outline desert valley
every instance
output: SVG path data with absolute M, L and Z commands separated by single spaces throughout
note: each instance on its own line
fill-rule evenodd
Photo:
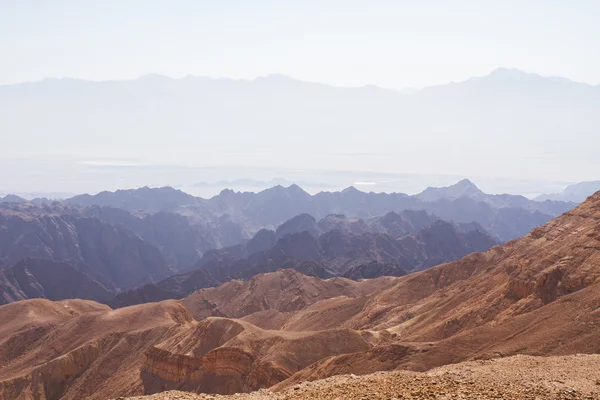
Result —
M 353 189 L 311 196 L 297 187 L 275 187 L 256 194 L 228 191 L 206 201 L 169 188 L 109 192 L 59 201 L 11 199 L 0 204 L 0 301 L 0 397 L 4 399 L 108 399 L 162 393 L 157 399 L 181 399 L 252 392 L 249 398 L 333 398 L 364 395 L 371 398 L 457 398 L 462 395 L 488 399 L 504 392 L 506 398 L 565 398 L 566 393 L 578 398 L 596 398 L 600 392 L 600 284 L 600 191 L 578 205 L 554 200 L 534 201 L 518 196 L 485 194 L 468 180 L 449 187 L 431 188 L 415 196 L 367 193 Z

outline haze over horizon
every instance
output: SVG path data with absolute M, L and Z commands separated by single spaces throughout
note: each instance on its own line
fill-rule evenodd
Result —
M 463 177 L 473 179 L 487 191 L 534 195 L 561 189 L 570 183 L 597 179 L 600 172 L 598 132 L 600 125 L 600 57 L 591 51 L 600 33 L 594 18 L 600 8 L 595 2 L 503 2 L 490 7 L 475 1 L 459 1 L 448 7 L 442 2 L 374 1 L 366 8 L 358 1 L 255 2 L 251 5 L 235 1 L 214 2 L 179 0 L 165 8 L 154 2 L 110 1 L 86 6 L 71 0 L 46 4 L 0 2 L 0 44 L 4 55 L 0 70 L 0 120 L 4 143 L 0 151 L 0 192 L 96 192 L 107 189 L 170 185 L 191 188 L 197 184 L 252 179 L 267 182 L 277 178 L 308 184 L 306 189 L 343 188 L 358 182 L 369 189 L 415 193 L 429 186 L 452 184 Z
M 490 75 L 507 74 L 526 75 L 565 81 L 595 87 L 600 86 L 600 83 L 596 84 L 574 80 L 566 77 L 545 75 L 532 71 L 527 71 L 517 68 L 502 66 L 497 66 L 486 73 L 469 77 L 462 80 L 443 82 L 419 87 L 413 86 L 398 88 L 377 85 L 373 84 L 355 85 L 338 85 L 322 81 L 314 81 L 297 78 L 297 77 L 277 72 L 273 72 L 246 78 L 237 78 L 226 76 L 215 77 L 202 75 L 188 74 L 179 77 L 160 73 L 153 72 L 145 73 L 135 77 L 103 79 L 94 79 L 80 78 L 68 76 L 48 76 L 43 78 L 31 80 L 1 84 L 0 86 L 14 86 L 24 84 L 32 84 L 50 81 L 84 81 L 94 83 L 114 83 L 141 80 L 153 80 L 167 79 L 176 81 L 194 79 L 203 79 L 219 81 L 246 82 L 250 83 L 257 81 L 266 80 L 295 81 L 310 84 L 314 84 L 347 89 L 372 88 L 376 88 L 394 91 L 407 95 L 412 95 L 419 91 L 433 87 L 445 86 L 453 84 L 466 82 L 473 79 L 484 78 Z
M 262 0 L 248 4 L 234 0 L 218 2 L 184 0 L 170 1 L 167 9 L 159 3 L 136 0 L 85 4 L 72 0 L 61 0 L 46 4 L 30 1 L 0 2 L 0 46 L 3 50 L 3 62 L 0 66 L 0 84 L 34 81 L 49 77 L 69 77 L 94 80 L 131 79 L 151 72 L 179 78 L 188 75 L 250 79 L 276 72 L 302 80 L 326 83 L 337 86 L 361 86 L 370 84 L 391 88 L 422 87 L 462 80 L 488 73 L 499 66 L 512 67 L 547 76 L 563 76 L 575 81 L 600 84 L 600 56 L 588 51 L 600 35 L 596 20 L 600 7 L 597 2 L 585 0 L 575 3 L 535 0 L 523 2 L 511 0 L 489 6 L 481 2 L 466 0 L 454 2 L 451 7 L 439 0 L 423 2 L 379 0 L 370 2 L 367 9 L 361 1 L 329 1 L 277 2 Z

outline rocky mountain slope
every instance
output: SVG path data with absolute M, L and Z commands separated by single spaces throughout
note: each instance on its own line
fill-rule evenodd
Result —
M 345 276 L 353 279 L 372 278 L 385 275 L 397 276 L 459 258 L 476 251 L 484 251 L 496 244 L 495 239 L 475 228 L 464 233 L 459 231 L 455 225 L 439 220 L 415 233 L 396 238 L 384 233 L 370 233 L 350 234 L 337 230 L 328 231 L 316 237 L 309 233 L 318 234 L 319 228 L 313 218 L 304 214 L 291 220 L 278 229 L 279 234 L 287 233 L 264 250 L 249 254 L 247 247 L 240 246 L 209 252 L 202 258 L 195 271 L 173 276 L 156 284 L 149 284 L 118 295 L 110 304 L 115 308 L 150 301 L 158 301 L 170 298 L 181 298 L 197 289 L 214 286 L 235 279 L 249 279 L 256 274 L 275 271 L 281 268 L 289 268 L 320 277 Z M 382 221 L 405 221 L 401 216 L 388 214 L 383 218 L 369 221 L 375 226 L 381 228 Z M 398 232 L 398 225 L 391 224 L 391 232 Z M 261 239 L 261 244 L 268 244 L 273 237 L 267 240 Z M 266 232 L 259 232 L 260 237 L 267 236 Z M 336 220 L 343 220 L 337 215 Z M 469 229 L 470 225 L 462 228 Z M 251 243 L 259 240 L 255 238 Z
M 0 398 L 7 399 L 27 398 L 48 399 L 78 399 L 85 398 L 104 399 L 118 396 L 125 393 L 143 393 L 143 385 L 139 377 L 145 351 L 174 335 L 183 324 L 191 322 L 191 316 L 183 306 L 174 302 L 167 302 L 114 311 L 98 303 L 80 300 L 69 300 L 58 302 L 37 299 L 19 302 L 0 307 L 0 318 L 3 322 L 0 327 Z
M 103 303 L 107 303 L 115 296 L 115 292 L 109 290 L 97 281 L 77 270 L 69 264 L 42 259 L 25 259 L 11 267 L 0 270 L 0 305 L 22 300 L 37 298 L 43 298 L 51 300 L 80 299 L 92 300 Z
M 60 205 L 48 206 L 35 205 L 31 203 L 11 203 L 0 205 L 0 269 L 12 266 L 24 259 L 31 258 L 45 259 L 67 263 L 80 272 L 97 281 L 111 291 L 127 289 L 143 283 L 163 279 L 175 272 L 162 256 L 158 248 L 144 240 L 122 225 L 110 224 L 99 219 L 86 217 L 67 206 Z
M 254 313 L 267 316 L 269 328 L 260 322 L 258 325 L 266 329 L 281 329 L 281 326 L 276 326 L 275 321 L 283 321 L 284 314 L 302 310 L 319 301 L 332 298 L 341 297 L 356 299 L 367 296 L 393 281 L 393 277 L 386 277 L 357 281 L 341 278 L 322 279 L 305 275 L 294 270 L 288 269 L 272 273 L 260 274 L 247 281 L 231 281 L 219 287 L 198 290 L 186 298 L 182 300 L 182 304 L 191 312 L 195 319 L 199 320 L 209 316 L 235 318 L 243 318 L 251 315 L 253 320 L 258 322 L 257 316 L 252 316 Z M 314 327 L 322 329 L 323 325 Z
M 75 206 L 58 203 L 41 205 L 24 202 L 0 205 L 0 269 L 11 267 L 26 258 L 45 259 L 69 264 L 71 268 L 57 266 L 66 276 L 60 289 L 61 281 L 23 279 L 25 270 L 18 269 L 22 278 L 17 279 L 12 274 L 0 290 L 5 301 L 39 297 L 61 300 L 63 295 L 44 296 L 45 293 L 68 293 L 70 280 L 93 280 L 98 287 L 104 287 L 111 294 L 194 268 L 191 279 L 177 274 L 146 299 L 180 298 L 198 288 L 214 286 L 235 278 L 246 279 L 255 274 L 290 267 L 323 277 L 345 274 L 355 279 L 385 275 L 402 275 L 418 266 L 426 267 L 457 258 L 473 251 L 484 250 L 493 243 L 476 224 L 456 224 L 445 233 L 441 222 L 427 228 L 430 232 L 405 238 L 397 242 L 385 236 L 407 234 L 434 222 L 438 218 L 421 211 L 405 211 L 399 214 L 389 213 L 382 217 L 363 220 L 331 215 L 317 223 L 310 215 L 302 214 L 285 223 L 275 232 L 262 229 L 251 239 L 227 248 L 208 250 L 218 245 L 214 232 L 206 229 L 177 213 L 159 211 L 153 214 L 135 213 L 107 206 Z M 106 297 L 95 294 L 88 296 L 82 293 L 81 298 L 105 301 Z M 326 234 L 321 240 L 301 234 L 306 228 L 315 235 Z M 164 294 L 162 288 L 172 293 L 176 282 L 178 293 Z M 391 243 L 391 250 L 383 250 L 384 243 Z M 333 234 L 334 229 L 346 232 L 341 235 Z M 364 235 L 362 240 L 355 238 L 355 233 Z M 288 233 L 297 233 L 293 238 L 286 238 Z M 327 240 L 338 240 L 324 246 Z M 409 254 L 411 259 L 398 259 Z M 31 285 L 40 287 L 31 291 Z
M 600 333 L 597 314 L 600 310 L 600 245 L 600 192 L 574 210 L 535 230 L 525 237 L 484 253 L 473 254 L 461 260 L 398 279 L 395 284 L 373 295 L 364 309 L 339 326 L 388 331 L 407 343 L 429 343 L 428 352 L 415 351 L 390 363 L 395 367 L 423 369 L 476 357 L 488 357 L 525 352 L 529 354 L 562 354 L 576 352 L 599 353 L 600 349 L 596 343 Z M 341 372 L 337 365 L 343 365 L 350 370 L 365 373 L 387 368 L 387 362 L 380 362 L 382 354 L 394 354 L 393 348 L 383 348 L 323 361 L 300 373 L 293 379 L 297 381 L 320 378 Z
M 281 271 L 246 282 L 231 282 L 229 287 L 200 291 L 181 302 L 167 301 L 111 310 L 94 302 L 31 300 L 0 306 L 0 375 L 0 397 L 15 398 L 35 392 L 40 399 L 110 398 L 148 394 L 173 388 L 226 394 L 269 387 L 276 391 L 295 390 L 299 383 L 352 373 L 358 375 L 398 369 L 420 371 L 475 359 L 488 359 L 518 354 L 556 356 L 580 353 L 600 353 L 600 192 L 572 211 L 531 232 L 524 238 L 407 276 L 364 282 L 329 280 L 317 284 L 312 278 L 295 279 L 293 271 Z M 497 376 L 520 380 L 517 369 L 498 365 L 481 373 L 482 381 L 490 389 L 518 396 L 521 388 L 494 383 Z M 565 395 L 560 385 L 525 387 L 523 393 L 545 397 Z M 430 381 L 426 374 L 414 379 L 439 384 L 443 390 L 460 389 L 444 373 Z M 594 361 L 572 364 L 588 383 L 591 374 L 584 369 Z M 590 395 L 590 385 L 582 383 L 575 395 Z M 224 292 L 239 289 L 239 296 L 224 296 Z M 560 381 L 567 383 L 572 375 L 565 372 Z M 535 362 L 521 367 L 535 371 Z M 329 291 L 337 292 L 337 297 L 322 296 Z M 538 370 L 534 377 L 549 376 Z M 394 384 L 405 387 L 400 377 Z
M 276 361 L 278 367 L 270 377 L 291 374 L 275 389 L 283 389 L 299 383 L 346 373 L 363 374 L 396 368 L 422 370 L 475 358 L 488 358 L 521 353 L 539 355 L 557 355 L 581 352 L 598 354 L 600 295 L 598 281 L 600 274 L 599 246 L 600 194 L 596 194 L 572 212 L 564 215 L 517 241 L 412 275 L 399 278 L 368 296 L 356 298 L 336 298 L 321 300 L 297 311 L 281 312 L 275 308 L 266 310 L 239 309 L 236 317 L 267 327 L 274 321 L 278 321 L 280 331 L 300 332 L 313 331 L 320 325 L 335 331 L 348 329 L 376 333 L 369 340 L 369 349 L 326 357 L 297 372 Z M 204 298 L 201 291 L 184 301 L 187 307 L 204 312 L 220 309 L 218 297 Z M 264 348 L 249 338 L 244 344 L 234 341 L 219 348 Z M 177 383 L 172 381 L 166 388 L 178 388 Z M 243 376 L 243 380 L 246 390 L 249 381 Z M 262 353 L 251 352 L 260 359 Z M 275 345 L 270 351 L 277 352 Z
M 247 322 L 215 317 L 194 321 L 191 313 L 180 303 L 173 301 L 154 303 L 114 310 L 93 302 L 78 300 L 55 302 L 40 299 L 21 301 L 0 307 L 0 317 L 4 322 L 0 328 L 0 398 L 16 398 L 35 392 L 40 399 L 62 398 L 67 399 L 89 398 L 103 399 L 124 394 L 139 394 L 175 385 L 173 373 L 189 374 L 185 380 L 188 388 L 230 392 L 267 384 L 272 381 L 273 363 L 285 362 L 291 370 L 298 370 L 326 355 L 334 355 L 369 347 L 368 338 L 351 330 L 328 332 L 288 333 L 261 329 Z M 235 302 L 251 307 L 251 303 L 257 302 L 285 310 L 293 310 L 332 296 L 362 297 L 387 284 L 390 278 L 361 282 L 339 279 L 322 281 L 289 271 L 260 277 L 249 283 L 231 282 L 229 286 L 246 286 L 246 290 L 239 290 Z M 286 352 L 275 354 L 269 348 L 271 344 L 279 343 L 293 353 L 309 343 L 327 341 L 320 351 L 289 359 L 285 356 Z M 219 346 L 231 340 L 260 344 L 263 349 L 260 357 L 251 354 L 252 350 L 220 352 Z M 205 293 L 209 300 L 220 296 L 216 291 Z M 248 381 L 245 385 L 235 376 L 244 376 Z M 285 297 L 278 296 L 280 289 L 287 293 Z M 265 289 L 256 292 L 256 286 Z M 280 361 L 269 361 L 273 357 Z

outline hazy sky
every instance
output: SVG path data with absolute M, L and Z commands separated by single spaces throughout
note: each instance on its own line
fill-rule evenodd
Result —
M 93 1 L 71 0 L 0 0 L 0 84 L 37 80 L 47 77 L 74 77 L 100 80 L 130 78 L 149 73 L 157 73 L 178 77 L 190 74 L 215 77 L 251 78 L 275 72 L 306 80 L 342 85 L 376 84 L 387 87 L 417 87 L 462 80 L 472 76 L 483 75 L 499 66 L 509 67 L 596 84 L 600 82 L 600 2 L 595 0 L 495 0 L 412 1 L 392 0 L 252 0 L 111 0 Z

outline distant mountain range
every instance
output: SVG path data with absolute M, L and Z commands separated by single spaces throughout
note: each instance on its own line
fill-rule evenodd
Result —
M 174 79 L 155 74 L 133 80 L 94 82 L 67 78 L 0 86 L 0 116 L 6 136 L 0 157 L 34 154 L 55 154 L 93 160 L 145 160 L 160 164 L 223 166 L 223 159 L 237 165 L 319 170 L 355 170 L 356 164 L 383 171 L 426 171 L 437 174 L 479 175 L 530 178 L 543 176 L 567 181 L 578 175 L 591 180 L 600 145 L 597 133 L 600 126 L 600 87 L 552 77 L 545 77 L 517 70 L 500 68 L 485 76 L 445 85 L 429 87 L 410 94 L 372 86 L 345 88 L 299 81 L 278 74 L 250 80 L 216 79 L 193 77 Z
M 576 184 L 570 185 L 561 192 L 560 193 L 546 194 L 538 196 L 535 200 L 540 201 L 552 200 L 553 201 L 563 201 L 579 203 L 583 202 L 588 197 L 599 190 L 600 190 L 600 181 L 590 181 L 588 182 L 581 182 Z
M 290 268 L 319 277 L 341 276 L 355 279 L 402 275 L 453 260 L 527 233 L 555 216 L 572 208 L 574 203 L 555 201 L 533 201 L 521 196 L 485 194 L 467 179 L 449 187 L 430 188 L 414 196 L 395 193 L 364 193 L 352 187 L 340 192 L 326 192 L 310 195 L 296 185 L 274 187 L 257 193 L 226 190 L 211 199 L 199 198 L 171 188 L 146 188 L 77 196 L 60 202 L 41 200 L 37 204 L 12 196 L 0 205 L 0 269 L 5 273 L 1 279 L 4 302 L 53 293 L 58 297 L 67 292 L 53 287 L 56 283 L 48 273 L 53 265 L 72 281 L 82 282 L 81 287 L 94 287 L 95 300 L 119 294 L 113 305 L 121 305 L 168 298 L 180 298 L 197 289 L 221 284 L 232 279 L 247 279 L 256 274 Z
M 279 185 L 256 193 L 224 190 L 218 195 L 209 199 L 202 199 L 168 187 L 155 189 L 145 188 L 78 196 L 65 200 L 66 204 L 96 205 L 120 208 L 136 213 L 174 212 L 186 216 L 193 222 L 213 227 L 217 225 L 230 230 L 230 234 L 238 233 L 234 241 L 224 238 L 222 245 L 234 244 L 243 239 L 248 239 L 261 228 L 273 229 L 297 215 L 305 213 L 317 219 L 321 219 L 331 214 L 341 214 L 348 217 L 367 218 L 405 210 L 424 210 L 445 220 L 463 223 L 477 222 L 488 232 L 503 241 L 519 237 L 556 216 L 574 207 L 576 203 L 555 201 L 533 201 L 518 195 L 489 195 L 484 193 L 468 180 L 463 180 L 452 186 L 443 188 L 430 188 L 414 196 L 398 193 L 366 193 L 350 187 L 340 192 L 321 192 L 315 195 L 310 195 L 295 184 L 285 187 Z
M 163 212 L 139 216 L 122 209 L 108 207 L 63 205 L 58 203 L 42 206 L 29 203 L 8 203 L 0 206 L 0 225 L 4 232 L 0 237 L 0 303 L 38 297 L 60 300 L 74 296 L 108 303 L 117 293 L 145 284 L 155 282 L 178 272 L 193 270 L 148 286 L 120 294 L 111 304 L 118 306 L 168 298 L 181 298 L 195 289 L 214 286 L 236 278 L 247 279 L 258 273 L 270 272 L 282 268 L 292 268 L 307 274 L 321 277 L 344 276 L 354 279 L 401 275 L 444 262 L 455 260 L 471 252 L 485 250 L 498 242 L 475 223 L 465 224 L 448 223 L 422 211 L 406 211 L 365 220 L 337 215 L 331 215 L 319 221 L 307 214 L 300 214 L 278 227 L 276 231 L 262 229 L 251 239 L 230 247 L 209 250 L 210 245 L 202 240 L 201 231 L 190 224 L 188 219 L 178 214 Z
M 114 307 L 120 307 L 148 302 L 182 298 L 198 289 L 215 286 L 236 279 L 248 279 L 260 273 L 273 272 L 282 268 L 293 269 L 305 274 L 325 279 L 336 276 L 354 279 L 374 278 L 382 276 L 400 276 L 445 262 L 453 261 L 473 252 L 484 251 L 499 243 L 476 224 L 454 224 L 440 220 L 424 212 L 405 211 L 401 214 L 389 213 L 385 216 L 364 221 L 333 215 L 317 222 L 310 215 L 302 214 L 283 224 L 275 231 L 262 230 L 251 240 L 232 247 L 207 252 L 191 272 L 173 276 L 159 283 L 145 285 L 131 291 L 119 294 L 110 304 Z

